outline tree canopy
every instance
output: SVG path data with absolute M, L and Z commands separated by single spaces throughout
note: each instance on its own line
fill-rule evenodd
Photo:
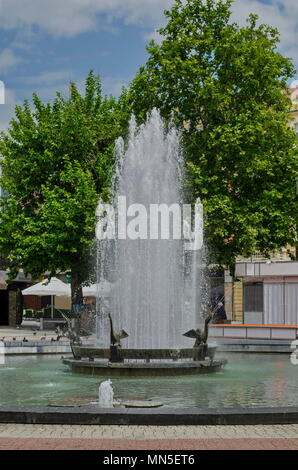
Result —
M 90 254 L 94 241 L 96 219 L 95 214 L 98 198 L 106 199 L 108 195 L 114 156 L 114 140 L 122 134 L 124 124 L 127 120 L 122 100 L 103 96 L 99 77 L 90 72 L 86 80 L 84 95 L 80 93 L 74 83 L 70 83 L 69 96 L 65 97 L 57 93 L 54 102 L 43 104 L 37 95 L 33 95 L 33 107 L 27 101 L 21 106 L 17 106 L 7 134 L 1 133 L 0 149 L 2 173 L 1 186 L 8 192 L 8 197 L 2 198 L 2 207 L 0 225 L 0 249 L 8 254 L 10 272 L 13 276 L 21 267 L 36 278 L 47 271 L 52 275 L 61 272 L 72 273 L 72 301 L 79 304 L 81 296 L 81 286 L 90 274 Z
M 231 21 L 231 0 L 176 0 L 173 8 L 165 12 L 168 21 L 165 27 L 159 30 L 162 42 L 151 41 L 148 47 L 149 57 L 146 64 L 142 66 L 130 86 L 129 95 L 134 111 L 139 120 L 143 120 L 150 109 L 157 106 L 165 117 L 174 120 L 181 130 L 188 175 L 188 197 L 193 200 L 199 197 L 204 205 L 206 236 L 214 260 L 223 265 L 233 266 L 238 255 L 249 256 L 258 250 L 266 254 L 271 251 L 295 242 L 297 235 L 297 221 L 298 207 L 295 184 L 298 173 L 298 162 L 294 131 L 288 126 L 291 102 L 283 91 L 295 71 L 291 59 L 285 58 L 278 52 L 279 34 L 277 30 L 267 25 L 259 24 L 257 15 L 250 15 L 245 26 L 241 27 Z

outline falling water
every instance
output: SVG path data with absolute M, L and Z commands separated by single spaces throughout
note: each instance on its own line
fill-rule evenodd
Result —
M 187 331 L 198 326 L 200 311 L 200 296 L 201 250 L 187 250 L 184 239 L 175 239 L 172 234 L 173 219 L 170 224 L 170 239 L 161 239 L 160 232 L 158 239 L 149 239 L 151 222 L 149 217 L 145 229 L 148 238 L 144 240 L 144 225 L 135 223 L 135 239 L 128 238 L 116 217 L 116 231 L 118 235 L 115 240 L 104 239 L 98 242 L 98 270 L 99 282 L 104 278 L 111 282 L 112 288 L 109 304 L 99 300 L 97 331 L 98 342 L 103 346 L 108 346 L 109 328 L 106 314 L 111 313 L 116 331 L 123 329 L 129 334 L 128 338 L 122 340 L 122 346 L 130 348 L 175 348 L 192 346 L 191 340 L 181 336 Z M 183 181 L 183 160 L 181 156 L 178 131 L 173 127 L 166 133 L 164 124 L 157 109 L 153 111 L 144 125 L 137 127 L 135 119 L 131 119 L 127 146 L 120 138 L 116 143 L 116 159 L 117 163 L 113 185 L 115 210 L 120 197 L 126 197 L 127 225 L 141 213 L 133 211 L 132 204 L 141 204 L 150 215 L 150 204 L 182 205 L 183 201 L 182 185 Z M 202 219 L 202 206 L 198 203 L 196 217 Z M 202 230 L 202 220 L 200 220 L 200 230 Z

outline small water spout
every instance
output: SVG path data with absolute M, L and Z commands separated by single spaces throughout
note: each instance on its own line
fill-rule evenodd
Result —
M 99 389 L 99 406 L 101 407 L 105 407 L 110 408 L 108 407 L 113 407 L 114 401 L 114 391 L 112 386 L 112 382 L 109 378 L 109 380 L 104 381 L 100 384 Z

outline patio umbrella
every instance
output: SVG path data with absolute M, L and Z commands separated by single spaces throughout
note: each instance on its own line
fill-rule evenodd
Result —
M 54 296 L 62 296 L 71 297 L 71 290 L 70 285 L 67 284 L 55 277 L 52 277 L 50 281 L 47 279 L 42 281 L 23 290 L 22 293 L 24 295 L 50 296 L 51 296 L 51 317 L 53 318 L 54 301 L 53 303 Z

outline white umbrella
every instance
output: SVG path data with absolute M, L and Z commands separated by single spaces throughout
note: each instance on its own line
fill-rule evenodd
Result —
M 67 284 L 55 277 L 52 277 L 50 281 L 47 279 L 42 281 L 23 290 L 22 293 L 24 295 L 52 296 L 51 315 L 53 319 L 53 296 L 67 296 L 67 297 L 71 296 L 71 290 L 70 285 Z
M 98 297 L 96 296 L 103 297 L 108 297 L 111 289 L 111 283 L 104 279 L 98 284 L 91 284 L 93 285 L 83 287 L 83 296 L 86 297 Z

